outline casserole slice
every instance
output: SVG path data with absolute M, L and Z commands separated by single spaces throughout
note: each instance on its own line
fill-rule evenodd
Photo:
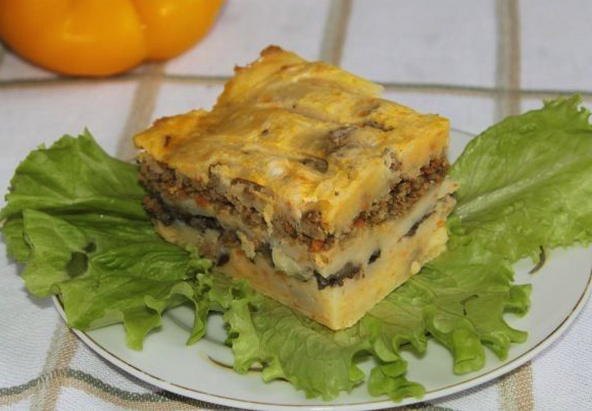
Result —
M 256 290 L 295 309 L 330 328 L 339 329 L 351 326 L 379 301 L 444 250 L 447 239 L 445 220 L 455 204 L 452 194 L 457 185 L 446 179 L 449 120 L 437 115 L 418 113 L 408 107 L 380 98 L 381 87 L 326 63 L 308 61 L 272 45 L 263 51 L 260 58 L 246 68 L 238 68 L 211 111 L 199 110 L 158 120 L 151 128 L 135 136 L 135 144 L 142 150 L 138 158 L 142 183 L 148 191 L 144 204 L 160 234 L 169 241 L 184 246 L 191 244 L 216 262 L 217 270 L 236 278 L 245 278 Z

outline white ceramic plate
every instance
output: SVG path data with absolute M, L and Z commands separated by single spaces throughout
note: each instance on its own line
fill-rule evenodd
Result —
M 385 397 L 371 397 L 367 392 L 365 384 L 329 403 L 316 399 L 307 399 L 286 382 L 278 381 L 264 384 L 257 372 L 241 376 L 222 364 L 232 364 L 232 353 L 223 343 L 226 336 L 220 316 L 211 319 L 206 337 L 193 346 L 184 345 L 193 321 L 192 311 L 184 306 L 169 311 L 164 315 L 162 329 L 149 335 L 141 352 L 131 350 L 126 347 L 123 326 L 117 325 L 87 332 L 73 331 L 96 353 L 119 368 L 155 386 L 185 396 L 222 405 L 254 409 L 310 408 L 315 409 L 336 408 L 346 410 L 381 408 L 396 405 Z M 525 363 L 552 343 L 568 328 L 584 305 L 592 289 L 592 248 L 573 248 L 566 250 L 555 250 L 551 252 L 544 267 L 534 275 L 527 274 L 533 263 L 526 261 L 519 262 L 516 266 L 518 283 L 533 283 L 532 306 L 528 315 L 521 318 L 510 315 L 506 317 L 511 326 L 530 332 L 526 343 L 512 345 L 507 362 L 501 362 L 488 351 L 486 366 L 478 372 L 460 376 L 453 374 L 450 354 L 441 346 L 431 340 L 426 354 L 421 360 L 408 353 L 402 353 L 409 364 L 408 378 L 424 384 L 427 395 L 420 401 L 428 401 L 467 389 L 495 378 Z M 454 129 L 451 134 L 450 158 L 455 160 L 472 136 Z M 54 297 L 54 303 L 61 316 L 66 318 L 58 299 Z M 371 363 L 362 364 L 364 371 L 369 371 Z M 409 399 L 397 405 L 409 404 L 418 401 Z

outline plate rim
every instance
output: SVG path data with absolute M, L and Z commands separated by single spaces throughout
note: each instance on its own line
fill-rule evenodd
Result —
M 586 285 L 570 311 L 561 322 L 540 341 L 527 351 L 489 371 L 464 381 L 451 384 L 426 392 L 422 399 L 408 398 L 397 403 L 389 399 L 338 404 L 282 404 L 238 399 L 205 392 L 168 381 L 147 372 L 129 363 L 110 351 L 85 332 L 80 330 L 69 328 L 83 342 L 98 355 L 120 369 L 149 384 L 182 396 L 225 406 L 237 407 L 260 410 L 293 410 L 298 409 L 323 410 L 337 409 L 344 410 L 377 409 L 395 406 L 403 406 L 421 402 L 429 401 L 455 394 L 485 383 L 508 373 L 524 364 L 539 354 L 551 345 L 562 335 L 567 331 L 583 309 L 592 294 L 592 264 L 588 269 L 588 276 Z M 67 318 L 58 296 L 54 295 L 52 299 L 56 309 L 67 326 Z M 451 127 L 451 131 L 467 137 L 474 138 L 480 135 Z

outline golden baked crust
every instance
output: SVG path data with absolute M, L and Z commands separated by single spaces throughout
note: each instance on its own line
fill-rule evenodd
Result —
M 320 212 L 320 224 L 329 234 L 349 230 L 354 219 L 376 199 L 387 195 L 394 182 L 404 178 L 415 178 L 423 165 L 447 152 L 449 121 L 441 116 L 420 114 L 409 108 L 380 98 L 381 87 L 326 63 L 306 61 L 295 54 L 276 47 L 270 47 L 262 52 L 261 58 L 246 68 L 238 68 L 212 111 L 201 110 L 158 120 L 151 128 L 135 137 L 135 144 L 154 158 L 205 186 L 214 178 L 219 186 L 228 188 L 238 179 L 247 180 L 265 188 L 257 194 L 263 199 L 254 205 L 268 222 L 281 213 L 297 223 L 306 212 L 312 210 Z

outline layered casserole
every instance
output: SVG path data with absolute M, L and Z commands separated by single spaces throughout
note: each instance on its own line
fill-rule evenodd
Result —
M 152 217 L 158 232 L 167 240 L 183 246 L 193 245 L 216 262 L 217 270 L 236 278 L 244 278 L 256 289 L 334 330 L 352 325 L 386 295 L 444 250 L 447 237 L 445 221 L 454 205 L 455 184 L 446 179 L 449 120 L 437 115 L 420 114 L 408 107 L 380 98 L 382 87 L 326 63 L 308 61 L 277 47 L 268 47 L 257 61 L 236 71 L 211 111 L 199 110 L 156 121 L 152 127 L 136 136 L 142 182 L 149 193 L 143 204 Z

